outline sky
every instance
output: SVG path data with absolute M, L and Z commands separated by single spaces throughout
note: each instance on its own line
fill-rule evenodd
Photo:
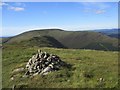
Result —
M 116 2 L 3 2 L 5 3 L 0 3 L 0 6 L 2 6 L 2 8 L 0 8 L 2 11 L 2 16 L 0 15 L 2 18 L 2 36 L 13 36 L 21 33 L 27 31 L 36 29 L 40 29 L 57 28 L 66 30 L 71 31 L 91 30 L 98 29 L 106 29 L 117 28 L 118 26 L 118 3 Z

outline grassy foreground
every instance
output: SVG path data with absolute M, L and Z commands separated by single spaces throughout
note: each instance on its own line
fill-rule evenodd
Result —
M 3 55 L 2 68 L 3 88 L 10 88 L 14 85 L 15 85 L 19 88 L 25 87 L 28 88 L 116 88 L 118 84 L 118 52 L 106 51 L 89 50 L 77 49 L 66 49 L 48 48 L 28 47 L 9 46 L 5 46 L 3 49 Z M 21 67 L 25 67 L 26 64 L 31 56 L 36 53 L 38 49 L 40 49 L 49 53 L 58 55 L 61 59 L 62 60 L 72 65 L 72 67 L 70 68 L 61 68 L 61 70 L 49 73 L 49 74 L 43 77 L 40 76 L 40 75 L 30 78 L 22 78 L 22 77 L 24 74 L 24 72 L 18 73 L 14 73 L 15 79 L 13 80 L 10 79 L 13 74 L 12 71 L 17 68 Z

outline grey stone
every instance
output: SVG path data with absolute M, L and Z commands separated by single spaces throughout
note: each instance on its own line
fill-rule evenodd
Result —
M 44 69 L 43 70 L 41 73 L 42 74 L 48 72 L 49 72 L 53 69 L 49 66 Z
M 14 77 L 12 77 L 9 79 L 13 81 L 14 79 Z
M 35 76 L 39 74 L 39 73 L 43 75 L 45 75 L 49 72 L 53 71 L 54 69 L 54 71 L 59 69 L 62 63 L 62 61 L 61 61 L 59 56 L 50 54 L 46 52 L 43 52 L 40 50 L 39 49 L 37 54 L 32 56 L 32 59 L 31 57 L 26 65 L 27 72 L 24 74 L 28 76 L 31 75 Z
M 13 85 L 12 88 L 12 90 L 15 90 L 16 86 L 17 85 Z
M 34 73 L 33 76 L 35 76 L 39 74 L 38 72 L 36 73 Z
M 25 75 L 29 75 L 30 73 L 28 70 L 25 74 Z
M 14 70 L 13 69 L 13 73 L 21 72 L 24 71 L 24 68 L 18 68 Z

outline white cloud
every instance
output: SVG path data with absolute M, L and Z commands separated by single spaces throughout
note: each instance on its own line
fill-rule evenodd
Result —
M 25 4 L 23 3 L 17 2 L 13 4 L 12 5 L 7 3 L 1 2 L 0 1 L 0 6 L 7 6 L 5 7 L 9 10 L 18 11 L 24 11 L 25 10 L 24 6 L 25 8 Z
M 24 11 L 25 10 L 24 6 L 26 5 L 23 3 L 15 2 L 17 3 L 13 4 L 12 5 L 4 2 L 0 2 L 0 6 L 6 6 L 8 10 L 19 11 Z
M 16 6 L 20 6 L 25 7 L 25 3 L 21 2 L 16 2 L 15 4 Z
M 92 13 L 99 14 L 105 13 L 110 6 L 106 3 L 100 2 L 84 2 L 82 3 L 84 7 L 84 12 L 88 13 Z
M 104 3 L 100 2 L 102 3 L 99 2 L 95 4 L 97 5 L 95 6 L 99 6 L 97 7 L 101 9 L 106 9 L 110 7 L 108 4 Z
M 9 4 L 2 2 L 0 2 L 0 6 L 8 6 Z
M 94 13 L 98 14 L 102 14 L 106 12 L 105 10 L 98 10 Z
M 26 10 L 22 7 L 8 7 L 9 10 L 19 11 L 23 11 Z

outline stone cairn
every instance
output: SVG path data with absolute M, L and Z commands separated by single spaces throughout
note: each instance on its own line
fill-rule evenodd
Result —
M 45 75 L 49 72 L 59 70 L 61 66 L 65 66 L 66 64 L 66 63 L 62 61 L 59 57 L 60 56 L 50 54 L 45 52 L 43 52 L 40 50 L 39 49 L 37 54 L 32 56 L 32 59 L 31 57 L 26 65 L 26 69 L 27 71 L 24 76 L 34 76 L 39 74 L 44 75 Z

